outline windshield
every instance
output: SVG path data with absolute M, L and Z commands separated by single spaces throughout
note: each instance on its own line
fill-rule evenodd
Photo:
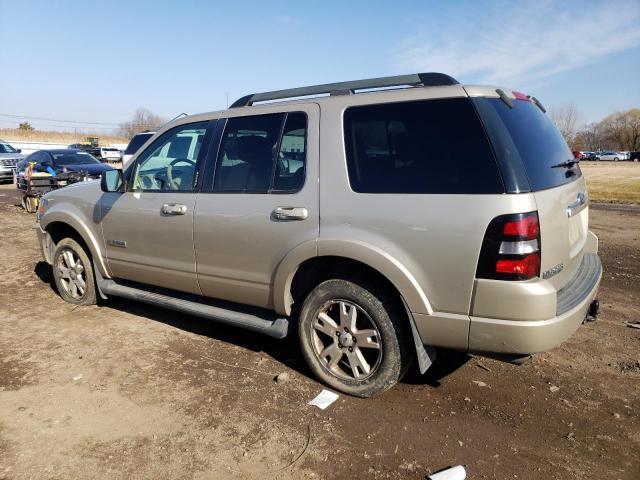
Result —
M 69 151 L 67 152 L 51 153 L 57 165 L 78 165 L 97 164 L 102 163 L 91 155 L 85 152 L 81 151 Z
M 520 161 L 528 178 L 531 190 L 535 191 L 555 187 L 569 182 L 582 175 L 577 163 L 567 167 L 556 167 L 574 158 L 572 152 L 552 120 L 532 102 L 519 100 L 512 101 L 513 109 L 498 98 L 482 98 L 473 99 L 485 125 L 494 149 L 502 164 L 512 164 Z
M 17 153 L 17 150 L 15 149 L 10 145 L 6 143 L 0 143 L 0 153 Z
M 154 133 L 145 133 L 143 134 L 139 134 L 134 136 L 131 140 L 125 151 L 125 155 L 131 155 L 135 154 L 138 150 Z

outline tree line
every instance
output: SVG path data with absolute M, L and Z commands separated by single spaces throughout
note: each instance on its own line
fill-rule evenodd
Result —
M 131 120 L 120 124 L 118 131 L 119 134 L 126 137 L 131 138 L 138 133 L 155 130 L 168 121 L 165 118 L 158 115 L 145 108 L 140 107 L 135 111 Z
M 605 150 L 620 151 L 640 151 L 640 108 L 633 108 L 625 111 L 612 113 L 600 121 L 583 125 L 580 120 L 581 116 L 575 104 L 569 103 L 550 108 L 549 115 L 556 124 L 567 142 L 574 151 L 601 151 Z

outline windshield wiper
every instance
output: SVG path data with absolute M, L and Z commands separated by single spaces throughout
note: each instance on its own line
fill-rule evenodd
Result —
M 581 161 L 578 159 L 573 158 L 575 159 L 571 159 L 564 161 L 566 162 L 559 163 L 551 166 L 551 168 L 559 168 L 561 167 L 570 168 L 579 163 Z

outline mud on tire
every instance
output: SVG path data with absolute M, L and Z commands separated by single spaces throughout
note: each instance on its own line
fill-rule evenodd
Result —
M 365 280 L 356 278 L 326 280 L 315 287 L 304 300 L 300 313 L 299 338 L 304 357 L 314 373 L 322 382 L 335 389 L 352 396 L 367 397 L 387 390 L 399 381 L 412 363 L 415 353 L 412 348 L 408 320 L 399 299 L 387 291 L 368 284 Z

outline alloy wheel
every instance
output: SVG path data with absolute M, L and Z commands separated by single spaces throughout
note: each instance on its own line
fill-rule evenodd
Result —
M 76 299 L 82 299 L 85 293 L 87 288 L 85 267 L 77 254 L 72 249 L 65 249 L 60 253 L 56 266 L 62 288 L 72 297 Z
M 314 317 L 311 327 L 311 336 L 314 353 L 324 368 L 337 377 L 344 380 L 363 380 L 374 374 L 382 360 L 382 353 L 381 335 L 375 323 L 363 308 L 349 300 L 331 300 L 323 305 Z

